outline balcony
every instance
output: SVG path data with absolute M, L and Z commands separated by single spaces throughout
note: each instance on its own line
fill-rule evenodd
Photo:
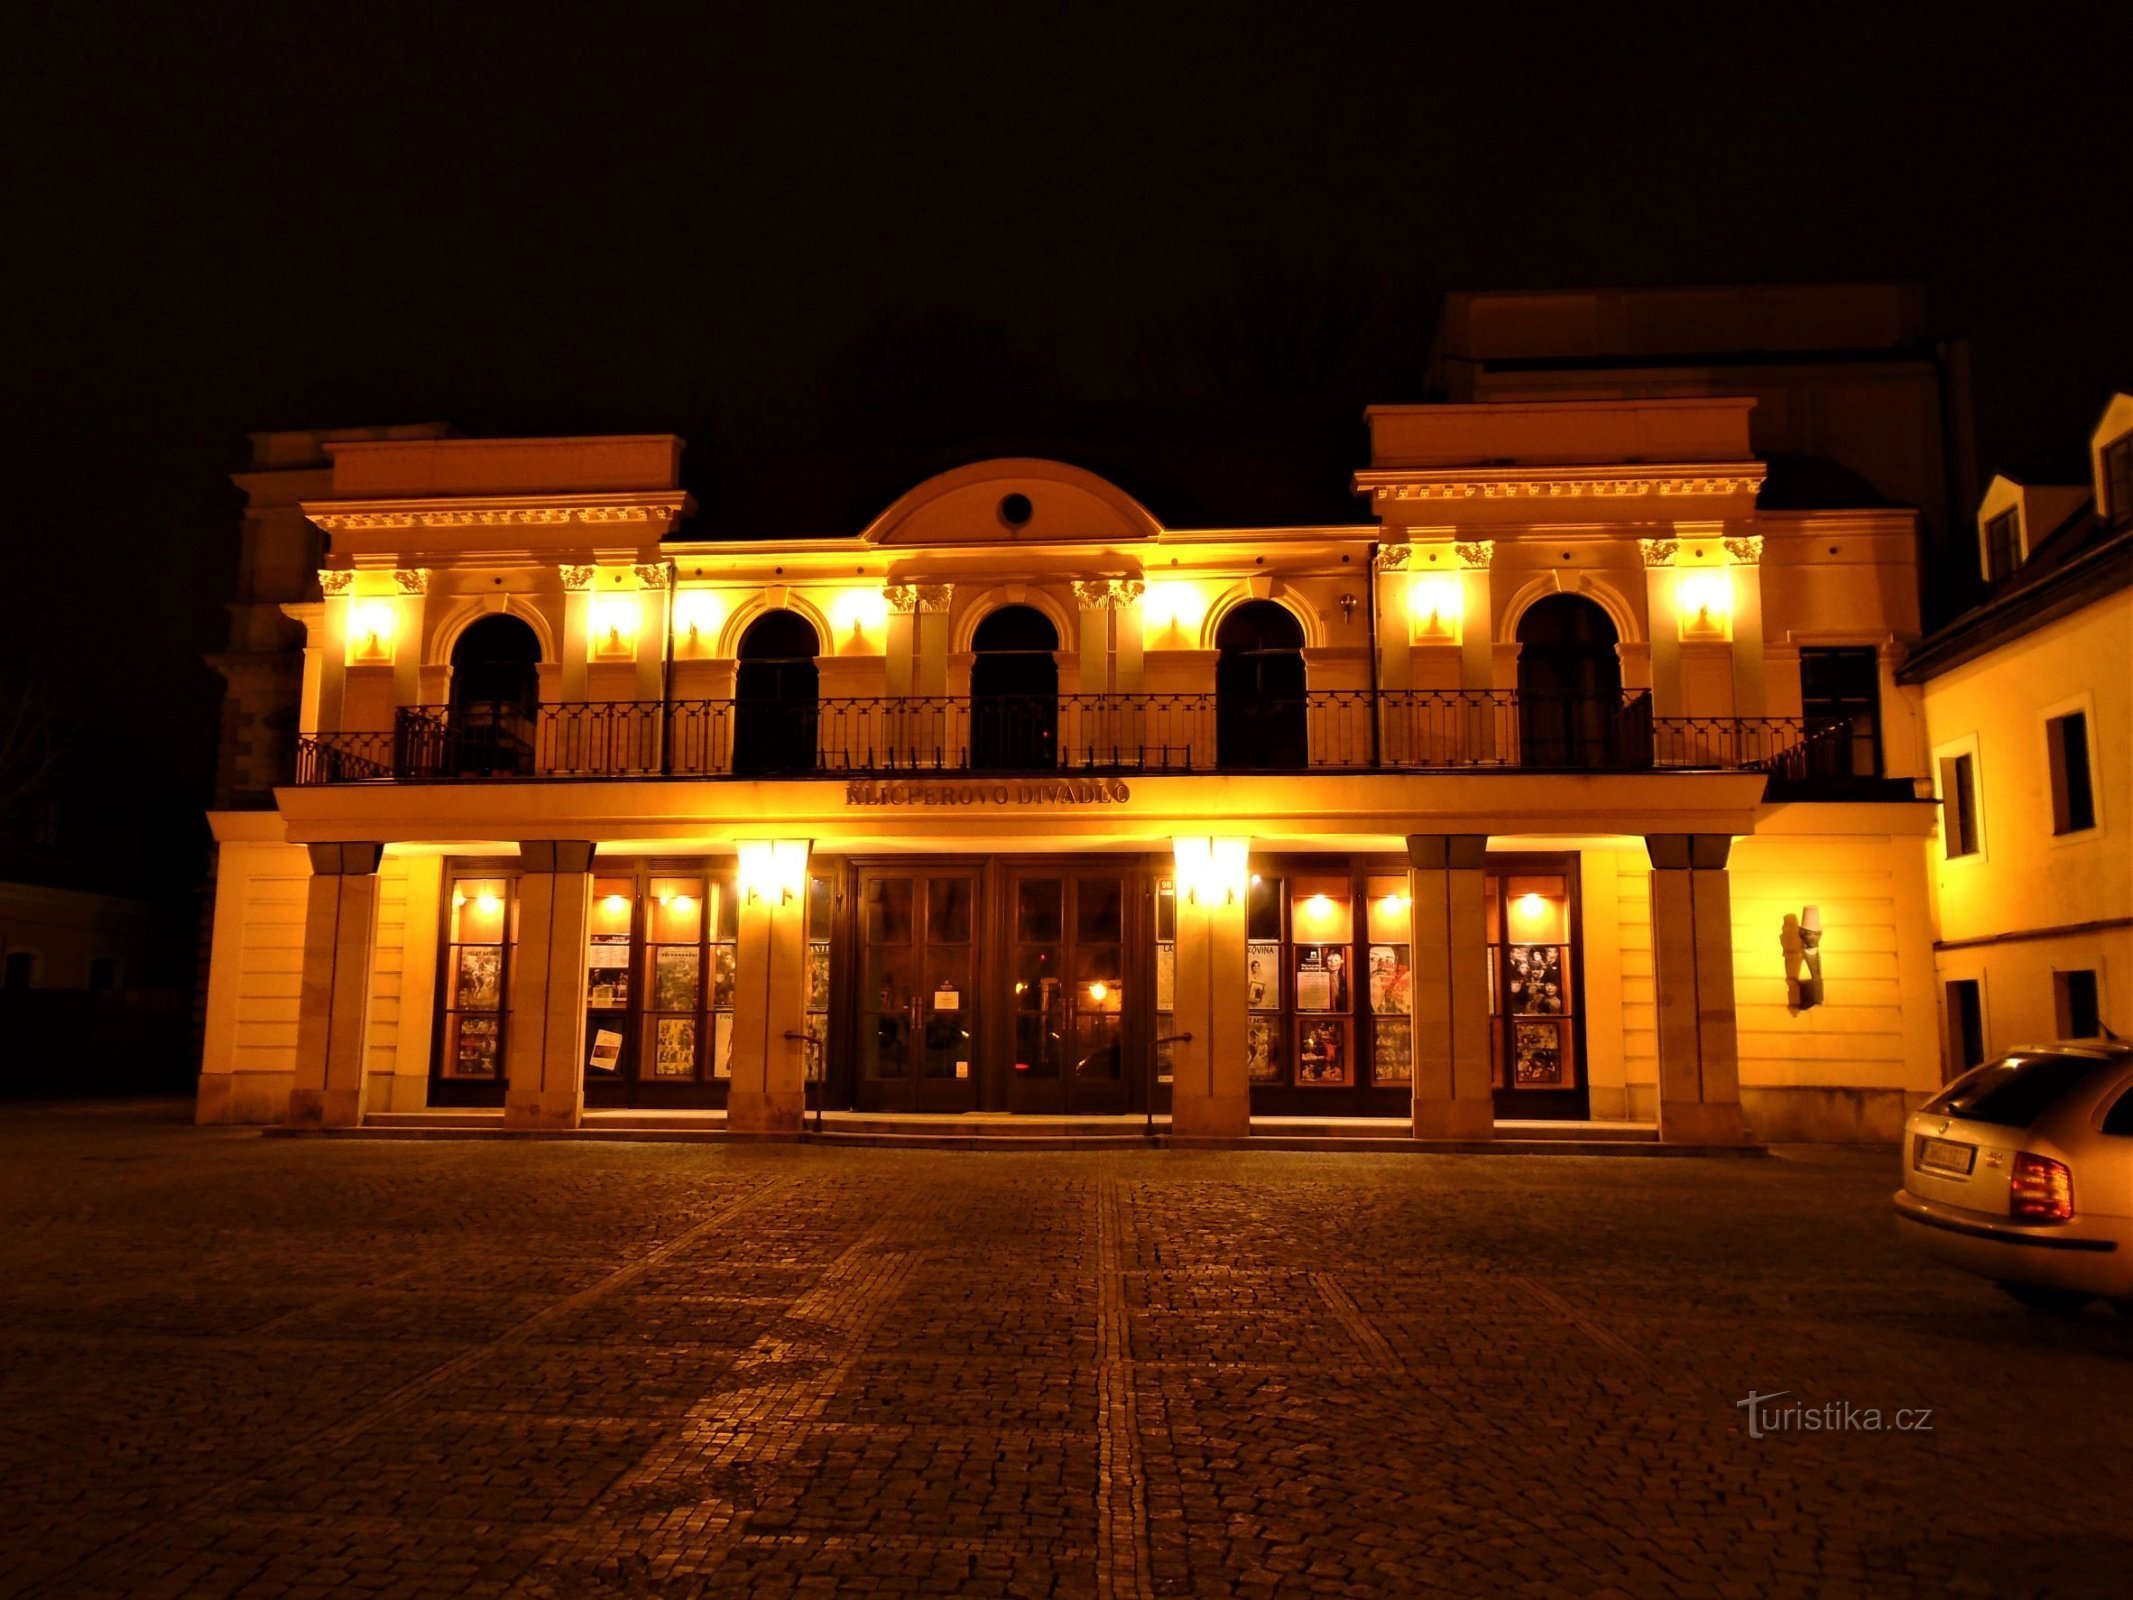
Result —
M 1843 723 L 1810 724 L 1799 718 L 1656 717 L 1645 690 L 1610 698 L 1536 696 L 1503 690 L 1331 690 L 1276 702 L 1220 703 L 1214 694 L 1116 694 L 1045 697 L 889 697 L 769 705 L 721 700 L 563 702 L 532 711 L 497 705 L 401 707 L 390 730 L 311 733 L 298 740 L 297 785 L 611 779 L 853 779 L 888 775 L 1068 772 L 1115 776 L 1150 775 L 1514 770 L 1548 772 L 1764 771 L 1783 787 L 1812 789 L 1853 779 L 1850 731 Z

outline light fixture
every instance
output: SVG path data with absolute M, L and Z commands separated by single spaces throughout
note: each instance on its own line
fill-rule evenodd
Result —
M 836 635 L 860 639 L 878 634 L 885 624 L 888 612 L 886 597 L 879 588 L 851 588 L 839 592 L 831 607 L 831 617 Z
M 1088 993 L 1091 1000 L 1098 1005 L 1103 1004 L 1109 996 L 1109 986 L 1101 980 L 1091 982 L 1088 986 Z
M 1459 642 L 1464 602 L 1463 580 L 1455 573 L 1420 573 L 1411 578 L 1408 590 L 1408 607 L 1414 635 L 1419 638 L 1440 642 Z
M 1308 919 L 1315 921 L 1325 921 L 1333 914 L 1333 904 L 1330 898 L 1322 893 L 1314 893 L 1305 900 L 1302 908 Z
M 1175 637 L 1195 638 L 1207 611 L 1207 599 L 1196 584 L 1181 580 L 1169 580 L 1147 584 L 1141 602 L 1144 640 L 1158 640 Z
M 634 654 L 636 635 L 641 609 L 639 598 L 634 594 L 616 594 L 597 597 L 593 606 L 591 650 L 596 658 L 625 658 Z
M 705 589 L 686 589 L 676 591 L 673 603 L 673 623 L 677 639 L 677 648 L 686 654 L 708 653 L 713 647 L 717 632 L 725 613 L 724 601 L 717 592 Z
M 369 664 L 390 663 L 393 658 L 398 609 L 395 601 L 380 598 L 358 601 L 350 610 L 347 659 L 352 663 Z
M 1538 892 L 1527 892 L 1516 901 L 1514 909 L 1521 918 L 1530 922 L 1537 922 L 1546 914 L 1547 902 Z
M 738 877 L 745 901 L 750 904 L 765 903 L 774 907 L 792 902 L 804 892 L 810 841 L 749 839 L 738 842 L 739 867 Z
M 1395 891 L 1382 897 L 1379 903 L 1380 907 L 1388 917 L 1405 914 L 1411 905 L 1410 895 L 1402 891 Z
M 501 899 L 492 892 L 482 892 L 477 896 L 475 904 L 478 911 L 485 915 L 494 915 L 501 909 Z
M 1790 1008 L 1796 1012 L 1813 1008 L 1823 1000 L 1823 982 L 1821 948 L 1823 929 L 1818 905 L 1806 905 L 1796 917 L 1787 913 L 1781 926 L 1781 946 L 1786 962 Z
M 1677 591 L 1682 629 L 1686 636 L 1717 636 L 1725 632 L 1730 616 L 1732 593 L 1730 574 L 1726 568 L 1701 568 L 1683 572 Z
M 1234 903 L 1248 881 L 1249 840 L 1242 837 L 1177 836 L 1173 840 L 1176 880 L 1190 904 L 1205 906 Z

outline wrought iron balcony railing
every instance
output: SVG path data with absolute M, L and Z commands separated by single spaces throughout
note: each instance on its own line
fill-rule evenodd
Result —
M 1792 718 L 1654 717 L 1644 690 L 1613 697 L 1539 695 L 1485 690 L 1333 690 L 1249 703 L 1202 693 L 851 698 L 765 704 L 722 700 L 564 702 L 531 708 L 505 703 L 401 708 L 390 730 L 307 734 L 298 741 L 298 785 L 498 779 L 755 778 L 853 778 L 908 773 L 1070 772 L 1106 775 L 1508 769 L 1577 772 L 1698 769 L 1764 771 L 1801 784 L 1851 776 L 1847 726 Z

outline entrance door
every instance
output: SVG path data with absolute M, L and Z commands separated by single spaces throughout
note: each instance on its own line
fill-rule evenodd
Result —
M 855 1102 L 859 1110 L 965 1111 L 976 1109 L 979 1078 L 977 989 L 974 939 L 981 879 L 974 867 L 938 866 L 895 871 L 870 870 L 860 873 L 861 977 Z
M 1128 1109 L 1132 1090 L 1126 1076 L 1124 965 L 1126 910 L 1130 878 L 1127 872 L 1026 868 L 1009 873 L 1006 910 L 1008 957 L 1003 975 L 1009 990 L 1001 998 L 1010 1019 L 1004 1103 L 1012 1111 L 1099 1115 L 1120 1114 Z

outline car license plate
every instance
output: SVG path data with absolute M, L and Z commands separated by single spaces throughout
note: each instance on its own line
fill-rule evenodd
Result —
M 1915 1164 L 1920 1169 L 1965 1176 L 1972 1172 L 1976 1155 L 1976 1148 L 1970 1145 L 1937 1138 L 1923 1138 L 1920 1142 Z

